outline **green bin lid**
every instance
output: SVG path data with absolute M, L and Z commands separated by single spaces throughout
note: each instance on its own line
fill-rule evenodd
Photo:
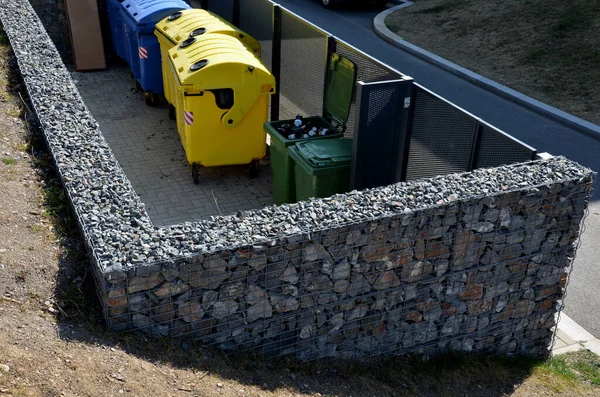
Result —
M 324 117 L 331 119 L 340 125 L 345 125 L 349 117 L 353 94 L 357 76 L 357 69 L 355 64 L 350 60 L 337 53 L 332 53 L 330 56 L 324 107 Z
M 314 167 L 321 167 L 343 165 L 351 163 L 352 157 L 352 139 L 328 139 L 322 140 L 300 142 L 296 144 L 296 147 L 298 154 Z

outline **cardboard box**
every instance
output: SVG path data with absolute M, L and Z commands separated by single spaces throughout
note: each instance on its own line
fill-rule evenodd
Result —
M 66 8 L 70 31 L 71 41 L 76 71 L 86 70 L 104 69 L 106 66 L 103 41 L 98 12 L 97 0 L 66 0 Z

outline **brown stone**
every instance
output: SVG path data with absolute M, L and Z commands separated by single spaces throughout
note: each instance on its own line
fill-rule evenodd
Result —
M 541 289 L 536 292 L 536 300 L 540 300 L 549 296 L 553 295 L 557 290 L 557 286 L 555 285 L 550 285 Z
M 527 268 L 527 263 L 523 263 L 522 261 L 516 260 L 507 263 L 510 272 L 513 273 L 517 273 L 525 271 Z
M 119 288 L 117 289 L 111 289 L 108 293 L 108 298 L 115 298 L 122 297 L 126 295 L 125 290 L 124 288 Z
M 553 298 L 549 298 L 545 300 L 544 300 L 537 305 L 538 311 L 542 312 L 546 312 L 550 310 L 553 306 L 554 304 L 554 300 Z
M 425 241 L 422 239 L 418 240 L 416 240 L 413 250 L 414 256 L 415 259 L 420 260 L 424 260 L 425 256 Z
M 380 261 L 385 261 L 389 260 L 388 254 L 392 251 L 393 247 L 391 244 L 382 245 L 380 244 L 372 244 L 362 248 L 359 258 L 369 263 Z
M 112 308 L 123 307 L 127 305 L 128 301 L 127 297 L 122 297 L 110 298 L 109 297 L 107 302 L 109 307 Z
M 185 302 L 178 305 L 178 310 L 179 316 L 181 316 L 184 321 L 188 323 L 198 321 L 203 317 L 204 311 L 200 303 L 192 301 L 193 302 Z
M 400 285 L 400 281 L 396 275 L 391 269 L 382 273 L 374 284 L 374 289 L 381 290 L 385 289 L 398 287 Z
M 159 299 L 163 299 L 169 296 L 177 295 L 185 292 L 189 290 L 189 286 L 182 282 L 174 283 L 170 282 L 167 282 L 153 292 Z
M 383 335 L 386 333 L 387 325 L 387 321 L 383 321 L 373 328 L 373 332 L 372 330 L 373 335 Z
M 448 258 L 450 255 L 450 248 L 439 241 L 434 241 L 427 244 L 425 253 L 424 258 L 427 259 L 436 259 L 440 258 L 441 259 Z
M 134 293 L 151 289 L 155 287 L 164 281 L 164 277 L 160 274 L 155 274 L 150 276 L 144 277 L 136 277 L 129 280 L 128 289 L 128 294 L 134 294 Z
M 423 318 L 423 317 L 421 313 L 417 311 L 411 311 L 413 312 L 409 312 L 406 317 L 408 321 L 417 322 L 421 322 Z
M 471 315 L 478 315 L 491 310 L 493 306 L 493 300 L 487 300 L 483 299 L 485 300 L 480 300 L 472 301 L 468 302 L 468 313 Z
M 155 322 L 160 323 L 168 322 L 174 319 L 175 313 L 175 309 L 171 297 L 160 302 L 157 306 L 152 309 L 152 314 L 153 312 L 152 318 Z
M 449 316 L 454 314 L 457 312 L 457 308 L 451 304 L 447 303 L 444 303 L 442 307 L 444 317 L 445 316 Z
M 483 285 L 481 284 L 467 284 L 464 291 L 459 295 L 460 299 L 465 300 L 477 300 L 482 298 L 483 296 Z
M 566 273 L 563 273 L 559 282 L 559 286 L 562 288 L 564 288 L 566 285 L 568 280 L 569 274 L 565 272 Z

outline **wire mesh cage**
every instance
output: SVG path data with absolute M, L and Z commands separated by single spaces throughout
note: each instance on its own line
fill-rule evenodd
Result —
M 240 28 L 253 37 L 258 40 L 261 46 L 261 59 L 266 66 L 270 69 L 272 68 L 272 60 L 273 20 L 273 3 L 268 0 L 256 0 L 252 1 L 240 1 Z
M 282 119 L 293 119 L 298 113 L 307 116 L 321 115 L 323 110 L 323 98 L 327 60 L 327 35 L 321 30 L 290 12 L 282 8 L 281 19 L 281 69 L 280 86 L 281 102 L 280 115 Z
M 268 356 L 292 356 L 305 360 L 329 357 L 361 358 L 385 354 L 432 354 L 452 350 L 480 353 L 547 355 L 552 338 L 556 311 L 560 309 L 588 198 L 591 181 L 570 181 L 504 192 L 490 197 L 482 196 L 355 224 L 343 225 L 296 236 L 195 257 L 172 264 L 165 264 L 156 272 L 113 282 L 107 295 L 125 306 L 109 308 L 114 324 L 158 335 L 191 336 L 205 345 L 228 351 L 257 351 Z

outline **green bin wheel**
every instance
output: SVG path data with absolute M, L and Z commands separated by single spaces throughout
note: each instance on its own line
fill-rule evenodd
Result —
M 153 107 L 157 106 L 158 102 L 158 96 L 153 93 L 146 93 L 144 94 L 146 105 Z
M 197 164 L 193 164 L 192 167 L 192 176 L 194 184 L 199 184 L 199 167 Z
M 173 105 L 169 105 L 169 116 L 170 120 L 176 120 L 176 110 L 174 106 Z
M 249 176 L 252 180 L 253 179 L 258 177 L 259 169 L 259 161 L 257 160 L 253 160 L 250 164 L 249 172 Z

